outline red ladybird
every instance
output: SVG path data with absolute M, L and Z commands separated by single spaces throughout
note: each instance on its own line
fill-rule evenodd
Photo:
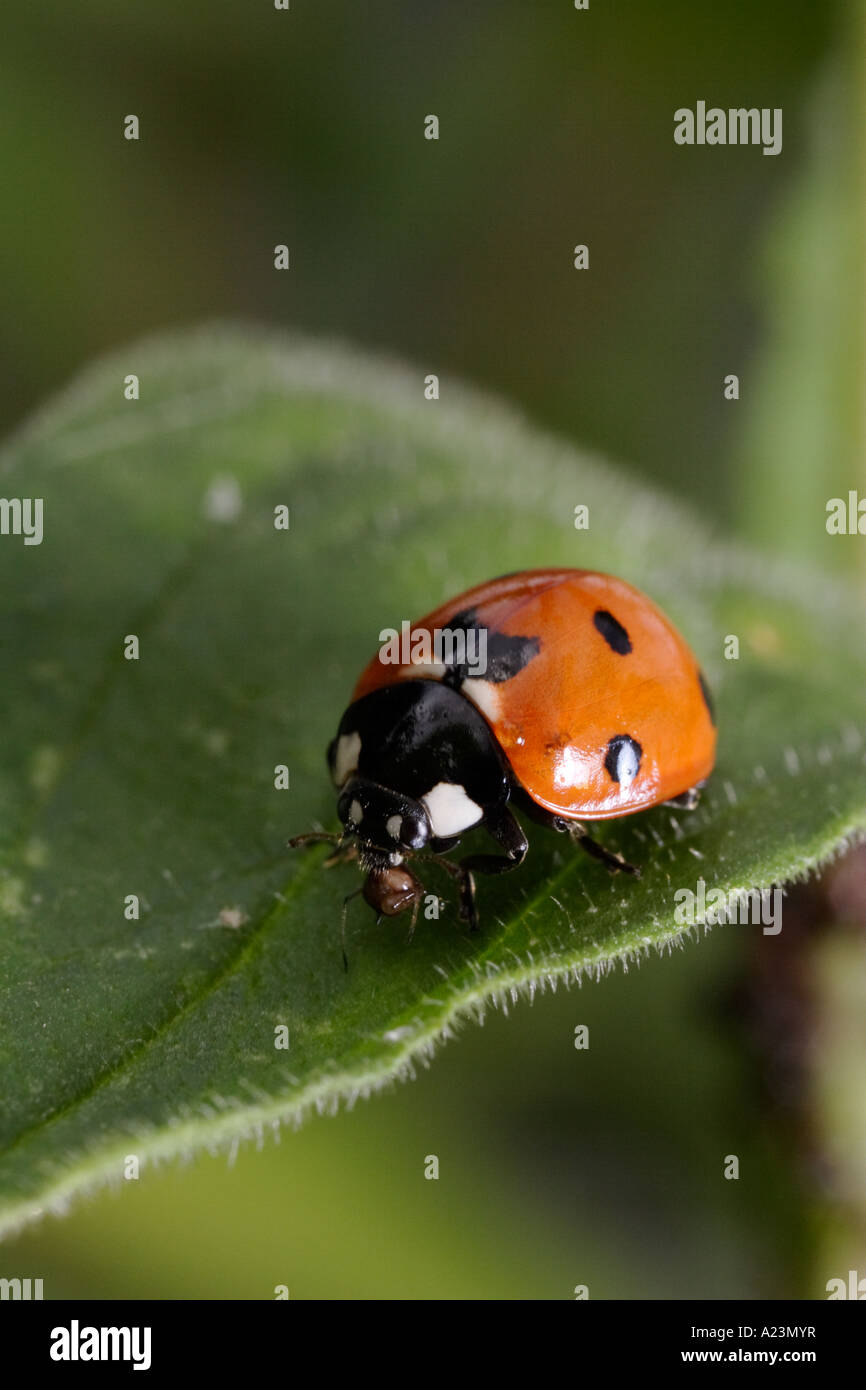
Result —
M 412 929 L 424 890 L 404 861 L 424 850 L 459 882 L 462 918 L 477 927 L 474 874 L 509 871 L 521 863 L 529 846 L 509 802 L 555 830 L 568 831 L 581 847 L 613 869 L 638 874 L 637 869 L 590 838 L 583 822 L 624 816 L 668 801 L 691 810 L 714 764 L 716 736 L 710 693 L 692 651 L 670 622 L 645 595 L 619 578 L 570 568 L 513 573 L 477 586 L 396 634 L 365 668 L 327 754 L 345 833 L 338 840 L 367 872 L 362 895 L 378 913 L 392 916 L 412 907 Z M 456 864 L 443 858 L 467 830 L 483 824 L 502 853 L 469 855 Z M 297 836 L 292 845 L 335 836 Z

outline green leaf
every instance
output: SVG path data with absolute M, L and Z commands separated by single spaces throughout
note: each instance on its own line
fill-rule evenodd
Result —
M 126 1155 L 146 1161 L 237 1142 L 411 1074 L 461 1018 L 678 941 L 674 892 L 704 879 L 729 894 L 805 875 L 865 828 L 862 612 L 838 584 L 713 538 L 696 518 L 604 464 L 534 431 L 518 416 L 443 379 L 441 401 L 424 400 L 422 372 L 305 339 L 223 328 L 135 344 L 95 367 L 20 432 L 0 457 L 4 496 L 44 498 L 44 543 L 1 535 L 5 728 L 0 775 L 0 910 L 2 914 L 0 1220 L 6 1230 L 104 1180 L 122 1181 Z M 440 921 L 422 921 L 408 949 L 404 921 L 377 924 L 364 905 L 353 905 L 348 975 L 342 968 L 337 928 L 341 898 L 360 881 L 353 867 L 322 868 L 324 850 L 288 854 L 286 837 L 336 816 L 323 755 L 361 665 L 377 647 L 379 631 L 501 571 L 556 563 L 611 570 L 647 589 L 689 637 L 716 691 L 720 729 L 719 767 L 696 813 L 659 810 L 605 828 L 602 837 L 645 866 L 641 881 L 614 879 L 551 832 L 531 831 L 532 853 L 517 874 L 481 883 L 482 934 L 469 938 L 458 924 L 449 883 L 430 870 L 428 884 L 449 901 Z M 140 376 L 141 400 L 124 400 L 124 377 Z M 274 507 L 291 507 L 291 530 L 274 529 Z M 739 660 L 722 658 L 727 634 L 740 637 Z M 589 505 L 590 530 L 574 529 L 576 505 Z M 274 789 L 276 765 L 290 768 L 290 791 Z M 129 894 L 142 901 L 140 920 L 123 916 Z M 141 657 L 125 660 L 124 640 L 135 634 Z M 290 1050 L 274 1048 L 278 1026 L 289 1027 Z

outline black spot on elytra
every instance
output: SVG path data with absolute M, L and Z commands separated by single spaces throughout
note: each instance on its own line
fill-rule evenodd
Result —
M 639 771 L 643 748 L 635 739 L 628 735 L 616 735 L 609 741 L 604 763 L 605 768 L 614 782 L 619 783 L 620 779 L 618 765 L 621 752 L 626 746 L 630 746 L 635 755 L 636 765 L 635 777 Z
M 613 651 L 622 655 L 631 653 L 632 647 L 630 639 L 626 630 L 608 610 L 598 610 L 594 615 L 593 621 L 596 628 Z
M 498 684 L 513 678 L 539 653 L 541 643 L 538 637 L 512 636 L 486 628 L 487 652 L 486 671 L 482 674 L 466 664 L 458 664 L 448 668 L 444 681 L 457 687 L 468 677 L 475 677 Z M 451 631 L 483 630 L 475 610 L 467 609 L 456 614 L 444 625 Z
M 698 676 L 701 692 L 713 726 L 716 726 L 716 718 L 714 704 L 713 700 L 703 673 L 699 671 Z

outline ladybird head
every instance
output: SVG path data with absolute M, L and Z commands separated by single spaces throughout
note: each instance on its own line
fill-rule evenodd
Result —
M 386 864 L 394 862 L 391 856 L 420 851 L 427 845 L 432 833 L 427 811 L 419 801 L 358 776 L 349 779 L 343 786 L 338 803 L 338 814 L 348 835 L 356 836 L 363 852 L 367 847 L 384 852 Z

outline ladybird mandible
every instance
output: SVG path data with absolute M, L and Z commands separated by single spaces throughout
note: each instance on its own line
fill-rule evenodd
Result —
M 475 875 L 510 872 L 524 860 L 529 844 L 511 806 L 572 839 L 611 870 L 639 875 L 638 869 L 591 838 L 584 822 L 625 816 L 664 803 L 692 810 L 714 765 L 717 732 L 707 683 L 688 644 L 651 600 L 622 579 L 596 572 L 561 568 L 512 573 L 475 587 L 411 624 L 404 624 L 399 643 L 385 644 L 362 672 L 327 754 L 344 832 L 339 836 L 316 831 L 289 841 L 291 847 L 322 840 L 338 844 L 336 858 L 356 858 L 366 875 L 364 885 L 344 900 L 341 933 L 344 941 L 347 903 L 360 893 L 380 917 L 412 910 L 410 940 L 425 889 L 405 863 L 420 854 L 441 866 L 458 884 L 461 918 L 476 930 Z M 446 857 L 467 830 L 483 825 L 500 853 L 472 853 L 455 863 Z

